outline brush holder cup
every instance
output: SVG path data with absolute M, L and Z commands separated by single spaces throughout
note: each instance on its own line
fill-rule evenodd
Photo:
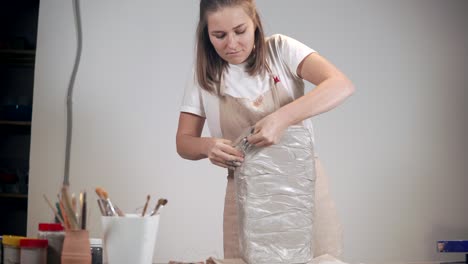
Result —
M 124 217 L 108 216 L 102 216 L 101 220 L 103 231 L 103 241 L 104 249 L 105 263 L 112 264 L 126 264 L 130 263 L 135 264 L 151 264 L 153 258 L 155 245 L 158 232 L 159 222 L 159 215 L 141 217 L 140 215 L 128 214 Z
M 65 234 L 63 245 L 61 260 L 61 264 L 91 264 L 91 254 L 89 238 L 89 234 L 87 230 L 68 230 Z

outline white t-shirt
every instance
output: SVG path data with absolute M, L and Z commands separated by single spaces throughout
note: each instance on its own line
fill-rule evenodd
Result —
M 304 58 L 315 51 L 302 43 L 292 38 L 280 34 L 276 34 L 266 38 L 267 56 L 267 61 L 273 73 L 278 76 L 292 98 L 296 99 L 304 94 L 304 82 L 297 74 L 297 68 Z M 206 118 L 209 130 L 212 137 L 222 138 L 219 115 L 219 98 L 215 95 L 208 92 L 202 89 L 194 77 L 194 81 L 186 87 L 180 111 L 197 115 Z M 237 98 L 246 98 L 253 100 L 270 88 L 270 78 L 269 74 L 250 76 L 245 70 L 245 64 L 234 65 L 230 64 L 224 74 L 225 89 L 225 93 Z M 304 125 L 313 133 L 312 124 L 310 119 L 304 121 Z

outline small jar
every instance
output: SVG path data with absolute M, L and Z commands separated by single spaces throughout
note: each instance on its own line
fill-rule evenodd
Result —
M 59 223 L 39 223 L 38 230 L 38 238 L 43 239 L 48 239 L 47 262 L 49 264 L 61 264 L 61 257 L 63 245 L 65 234 L 63 226 Z
M 44 239 L 26 238 L 20 240 L 20 264 L 47 264 L 47 254 L 48 240 Z
M 20 240 L 26 237 L 16 236 L 5 235 L 2 237 L 3 251 L 3 264 L 19 264 L 20 262 Z
M 95 238 L 91 238 L 90 241 L 91 252 L 92 264 L 103 264 L 103 256 L 102 239 Z

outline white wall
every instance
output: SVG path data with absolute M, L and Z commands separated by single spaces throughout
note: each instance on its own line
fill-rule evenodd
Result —
M 466 1 L 405 0 L 395 1 L 313 1 L 307 0 L 285 1 L 257 0 L 267 32 L 287 34 L 311 46 L 340 67 L 356 85 L 357 93 L 341 107 L 316 118 L 316 139 L 320 156 L 331 178 L 332 192 L 345 228 L 345 261 L 373 263 L 463 258 L 460 254 L 446 256 L 435 252 L 436 239 L 468 239 L 467 166 L 467 98 L 468 37 L 464 29 L 468 7 Z M 170 199 L 162 218 L 155 261 L 166 262 L 170 259 L 193 261 L 205 259 L 209 256 L 222 257 L 222 218 L 225 172 L 204 161 L 194 162 L 181 159 L 175 152 L 175 138 L 180 100 L 189 76 L 193 54 L 194 34 L 198 13 L 198 1 L 117 1 L 82 1 L 83 37 L 83 52 L 74 93 L 74 127 L 71 169 L 71 186 L 74 193 L 86 189 L 94 201 L 94 187 L 104 186 L 114 201 L 127 211 L 143 204 L 146 194 Z M 42 0 L 40 8 L 32 132 L 28 221 L 28 235 L 35 234 L 38 222 L 51 220 L 52 216 L 41 196 L 45 194 L 52 199 L 56 196 L 62 181 L 65 147 L 65 97 L 76 48 L 71 1 Z M 97 206 L 92 202 L 91 236 L 98 237 L 101 233 Z

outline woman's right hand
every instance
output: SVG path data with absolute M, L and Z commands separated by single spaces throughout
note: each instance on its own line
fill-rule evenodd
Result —
M 232 142 L 230 140 L 217 138 L 211 138 L 208 144 L 207 152 L 207 156 L 211 162 L 215 165 L 233 170 L 237 167 L 244 161 L 242 152 L 232 146 Z
M 183 158 L 191 160 L 198 160 L 206 158 L 210 159 L 211 163 L 224 168 L 234 169 L 239 166 L 240 166 L 243 161 L 243 153 L 232 146 L 232 142 L 230 140 L 208 137 L 201 137 L 202 130 L 204 126 L 205 118 L 192 114 L 181 112 L 179 119 L 179 124 L 176 137 L 177 152 Z

